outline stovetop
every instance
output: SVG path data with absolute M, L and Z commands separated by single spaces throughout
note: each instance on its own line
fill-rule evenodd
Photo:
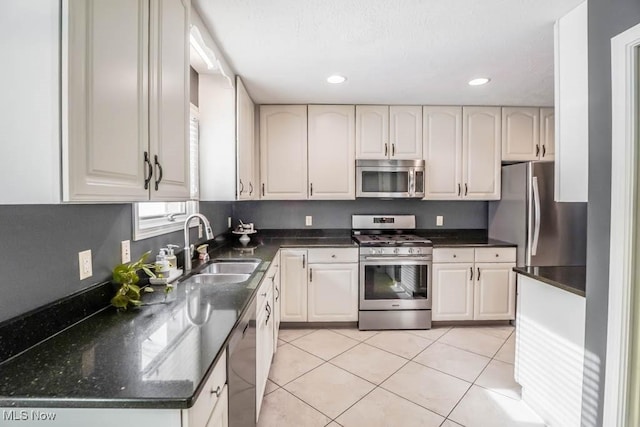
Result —
M 354 235 L 354 239 L 358 242 L 360 246 L 432 246 L 432 242 L 428 239 L 412 234 L 360 234 L 358 235 Z

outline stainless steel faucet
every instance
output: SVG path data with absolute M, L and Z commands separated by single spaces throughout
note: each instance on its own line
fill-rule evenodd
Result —
M 185 221 L 184 226 L 184 238 L 185 242 L 184 253 L 184 273 L 189 272 L 192 268 L 192 252 L 190 243 L 189 228 L 189 224 L 192 219 L 196 217 L 200 219 L 203 224 L 205 229 L 206 237 L 209 240 L 213 239 L 214 237 L 210 224 L 207 218 L 203 215 L 199 213 L 195 213 L 188 216 Z

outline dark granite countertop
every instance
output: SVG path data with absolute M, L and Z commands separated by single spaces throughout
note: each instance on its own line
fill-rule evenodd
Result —
M 145 295 L 146 306 L 120 313 L 110 307 L 102 310 L 0 365 L 0 407 L 107 407 L 130 408 L 187 408 L 192 405 L 210 371 L 219 358 L 236 323 L 253 298 L 257 287 L 279 247 L 271 244 L 257 246 L 250 255 L 230 246 L 211 253 L 214 258 L 256 257 L 264 260 L 246 283 L 199 287 L 197 293 L 189 290 L 183 282 L 178 283 L 168 302 L 164 302 L 163 292 Z M 208 316 L 205 311 L 194 313 L 188 311 L 193 298 L 199 298 L 201 309 L 208 304 L 212 307 Z
M 586 266 L 544 266 L 542 267 L 517 267 L 513 270 L 518 273 L 548 284 L 583 297 L 586 296 Z

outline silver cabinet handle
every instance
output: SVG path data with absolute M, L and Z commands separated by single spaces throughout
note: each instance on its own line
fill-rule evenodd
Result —
M 392 146 L 392 152 L 391 156 L 394 157 L 395 155 L 395 143 L 393 143 Z
M 540 148 L 539 144 L 536 144 L 536 152 L 535 156 L 538 157 L 540 153 Z
M 384 156 L 385 154 L 385 158 L 388 154 L 388 145 L 386 142 L 384 145 L 385 152 Z
M 474 277 L 473 271 L 473 267 L 470 267 L 470 280 L 473 281 L 473 275 Z
M 265 185 L 266 184 L 262 183 L 262 196 L 265 196 Z
M 217 396 L 215 397 L 220 397 L 221 392 L 221 388 L 222 387 L 218 386 L 217 387 L 214 391 L 212 388 L 211 393 L 211 394 L 215 394 Z
M 302 268 L 304 269 L 306 265 L 306 255 L 303 254 L 302 259 Z
M 481 276 L 480 272 L 480 268 L 478 268 L 477 271 L 477 279 L 479 282 L 480 278 L 480 274 Z
M 542 147 L 542 157 L 545 157 L 546 155 L 546 145 L 543 144 Z
M 249 195 L 251 196 L 253 191 L 253 187 L 251 182 L 249 182 L 249 186 L 250 190 L 249 191 Z
M 240 186 L 239 195 L 243 195 L 242 194 L 244 191 L 244 185 L 241 179 L 239 181 Z
M 469 184 L 465 183 L 465 191 L 464 195 L 467 196 L 468 192 L 468 185 Z
M 314 184 L 310 183 L 310 196 L 313 196 L 313 185 Z
M 456 195 L 461 196 L 461 185 L 462 184 L 458 183 L 458 194 Z
M 310 272 L 309 277 L 309 281 L 312 282 L 312 268 L 310 268 L 309 271 Z

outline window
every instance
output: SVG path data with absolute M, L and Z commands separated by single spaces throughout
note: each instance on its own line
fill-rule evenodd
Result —
M 136 241 L 183 229 L 184 222 L 187 216 L 199 211 L 198 201 L 199 195 L 198 146 L 199 134 L 199 115 L 198 108 L 192 104 L 190 111 L 190 200 L 181 202 L 146 202 L 133 204 L 133 240 Z

